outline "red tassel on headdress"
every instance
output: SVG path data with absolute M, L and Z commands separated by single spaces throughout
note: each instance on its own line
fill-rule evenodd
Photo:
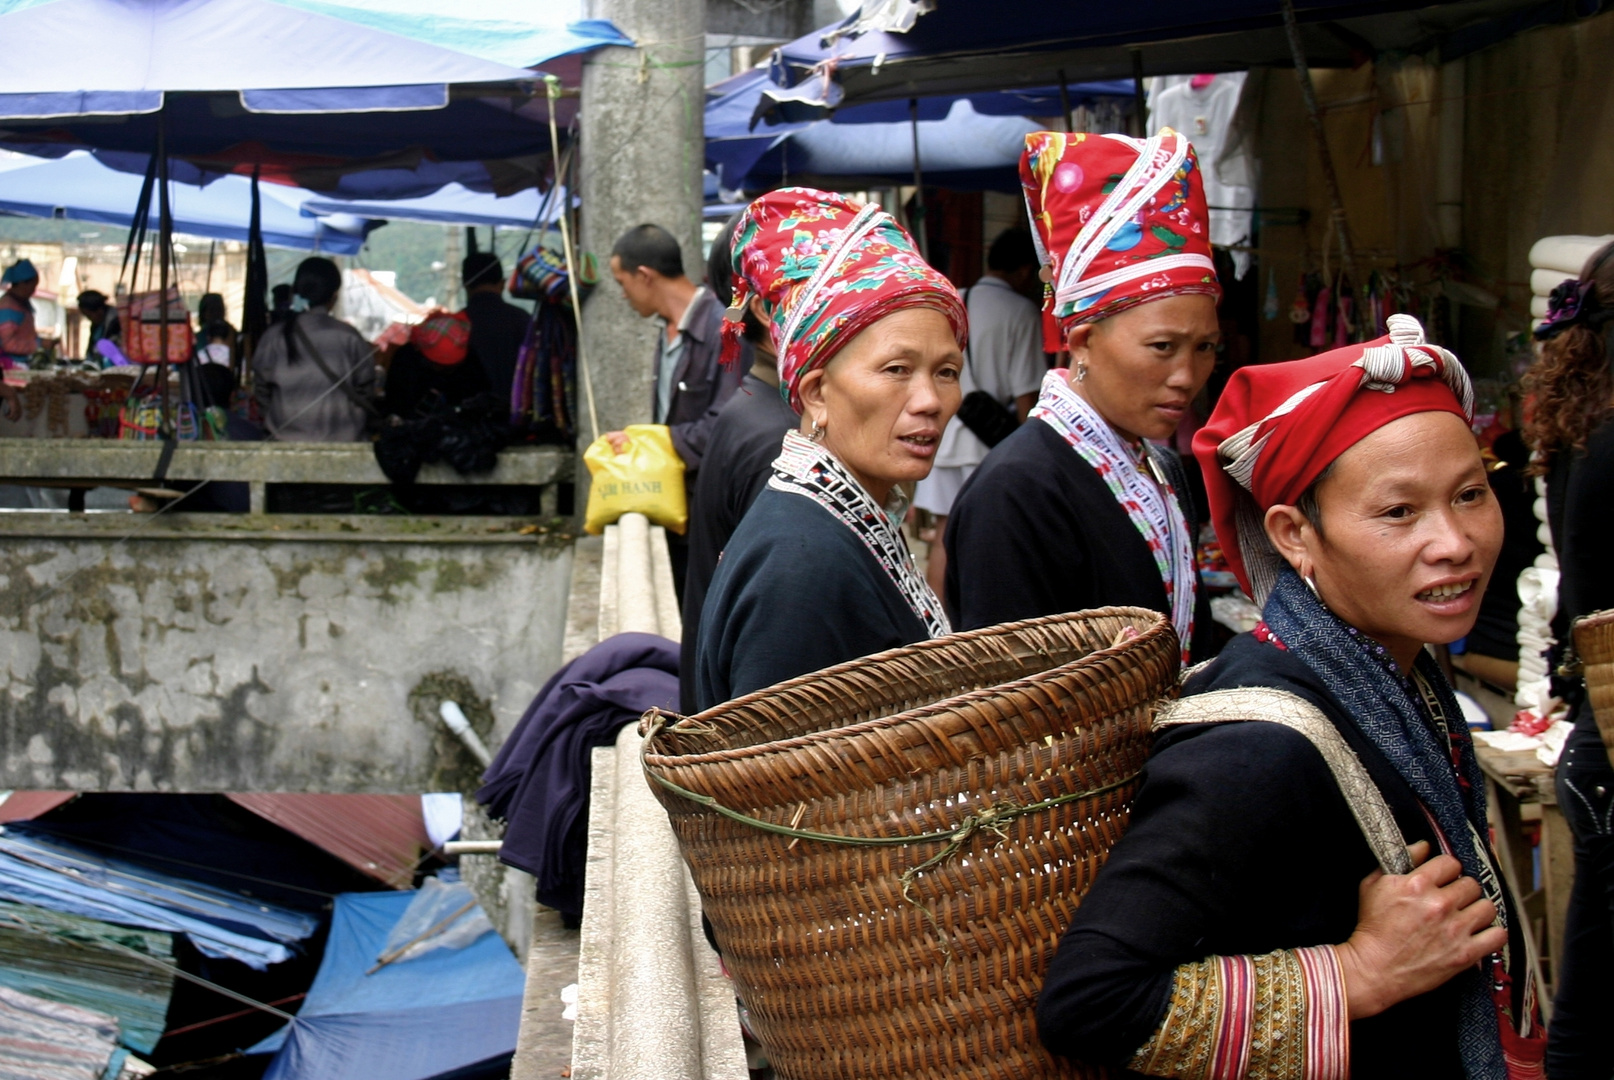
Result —
M 720 363 L 724 369 L 731 372 L 738 369 L 743 352 L 742 347 L 744 329 L 743 316 L 743 308 L 731 307 L 725 311 L 721 329 L 721 342 Z

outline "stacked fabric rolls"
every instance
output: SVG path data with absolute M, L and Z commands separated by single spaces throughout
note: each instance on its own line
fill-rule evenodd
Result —
M 1614 239 L 1614 235 L 1595 237 L 1572 235 L 1543 237 L 1533 245 L 1529 254 L 1529 261 L 1532 268 L 1531 281 L 1532 296 L 1531 305 L 1532 328 L 1546 316 L 1549 293 L 1567 278 L 1577 278 L 1587 259 L 1600 248 Z

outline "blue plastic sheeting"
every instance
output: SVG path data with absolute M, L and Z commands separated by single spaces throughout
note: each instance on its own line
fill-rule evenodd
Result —
M 204 955 L 237 960 L 259 971 L 293 956 L 289 946 L 310 937 L 319 925 L 318 917 L 246 898 L 129 863 L 96 855 L 71 845 L 20 837 L 0 830 L 0 899 L 127 926 L 186 934 Z
M 991 4 L 941 0 L 927 14 L 919 11 L 924 0 L 900 0 L 882 7 L 856 36 L 840 31 L 857 23 L 856 15 L 782 46 L 773 78 L 782 87 L 823 80 L 809 72 L 834 57 L 832 85 L 812 93 L 827 104 L 1054 84 L 1063 76 L 1072 81 L 1131 77 L 1136 56 L 1145 75 L 1227 71 L 1293 64 L 1279 4 L 1272 0 L 1158 0 L 1148 3 L 1084 4 L 1077 19 L 1069 5 L 1036 0 L 1000 0 Z M 1438 5 L 1422 0 L 1294 0 L 1304 52 L 1313 67 L 1348 67 L 1384 51 L 1423 52 L 1437 48 L 1451 60 L 1449 44 L 1496 39 L 1479 31 L 1486 27 L 1512 28 L 1527 10 L 1539 21 L 1569 21 L 1603 7 L 1602 2 L 1542 4 L 1539 0 L 1466 0 Z M 883 29 L 912 23 L 906 32 Z
M 0 171 L 0 211 L 27 216 L 97 222 L 130 227 L 143 181 L 142 175 L 112 169 L 87 154 L 75 154 L 66 158 Z M 261 216 L 264 242 L 274 246 L 352 255 L 361 249 L 369 232 L 382 222 L 351 216 L 313 218 L 301 214 L 302 206 L 312 193 L 262 182 Z M 174 231 L 219 239 L 247 240 L 251 201 L 251 180 L 232 174 L 203 187 L 177 183 L 170 186 Z M 157 198 L 153 195 L 148 227 L 158 228 Z
M 819 121 L 776 139 L 763 148 L 736 146 L 745 140 L 719 140 L 707 144 L 707 158 L 727 189 L 759 190 L 778 186 L 782 177 L 791 182 L 813 183 L 822 180 L 912 182 L 914 167 L 913 129 L 909 123 L 844 125 Z M 1024 136 L 1041 125 L 1023 117 L 978 116 L 967 100 L 960 99 L 945 120 L 919 122 L 919 158 L 926 182 L 961 190 L 990 189 L 1010 192 L 1020 190 L 1016 165 L 1024 146 Z
M 467 17 L 468 5 L 457 10 L 447 9 L 437 0 L 413 3 L 402 0 L 282 0 L 290 6 L 320 13 L 417 40 L 428 42 L 497 63 L 523 68 L 538 67 L 552 59 L 605 46 L 632 46 L 633 41 L 607 20 L 558 21 L 544 18 L 546 5 L 530 0 L 478 0 L 474 7 L 477 17 Z
M 266 0 L 56 0 L 0 16 L 0 39 L 6 43 L 6 62 L 0 66 L 0 116 L 40 115 L 37 96 L 96 92 L 98 111 L 149 112 L 151 92 L 240 90 L 275 92 L 364 88 L 364 109 L 441 108 L 448 84 L 517 83 L 532 78 L 528 71 L 327 15 Z M 435 87 L 435 104 L 423 104 L 419 87 Z M 338 100 L 326 104 L 330 111 L 353 111 Z M 274 108 L 271 97 L 245 106 Z M 63 63 L 63 48 L 71 49 L 71 62 Z M 116 94 L 131 95 L 120 108 Z M 391 98 L 382 88 L 398 91 Z
M 707 162 L 728 190 L 754 190 L 776 185 L 783 172 L 821 175 L 913 175 L 911 112 L 908 100 L 875 102 L 836 109 L 824 120 L 800 120 L 782 123 L 752 122 L 766 93 L 779 90 L 764 69 L 752 69 L 719 84 L 704 113 Z M 936 182 L 956 186 L 982 186 L 1013 190 L 1015 185 L 998 175 L 981 176 L 980 169 L 997 170 L 1005 163 L 987 147 L 954 146 L 953 142 L 985 133 L 995 147 L 1001 129 L 1010 143 L 1023 131 L 1016 124 L 990 125 L 978 131 L 969 127 L 969 121 L 953 117 L 954 105 L 964 100 L 976 118 L 1060 115 L 1065 110 L 1059 86 L 1012 91 L 938 95 L 917 99 L 924 173 L 967 171 L 974 179 L 937 175 Z M 1126 80 L 1068 85 L 1064 94 L 1072 106 L 1105 97 L 1132 97 L 1132 84 Z M 817 132 L 814 124 L 885 125 L 881 128 L 860 130 L 853 136 Z M 1019 142 L 1007 164 L 1014 165 L 1024 144 Z M 940 147 L 942 156 L 932 161 L 933 147 Z M 787 148 L 786 140 L 801 143 Z M 926 123 L 944 126 L 926 129 Z
M 423 197 L 389 200 L 349 200 L 325 198 L 315 194 L 302 203 L 302 212 L 306 215 L 345 214 L 366 218 L 417 221 L 448 224 L 532 227 L 543 213 L 545 223 L 556 220 L 565 195 L 558 194 L 546 202 L 544 193 L 530 188 L 506 197 L 472 191 L 458 184 L 452 184 Z
M 338 895 L 322 965 L 295 1021 L 246 1052 L 276 1054 L 263 1080 L 423 1080 L 514 1051 L 519 1025 L 525 973 L 499 935 L 489 932 L 463 950 L 438 949 L 412 960 L 391 964 L 370 975 L 389 933 L 416 894 L 412 892 Z

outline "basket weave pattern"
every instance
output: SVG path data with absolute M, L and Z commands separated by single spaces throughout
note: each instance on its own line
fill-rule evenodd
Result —
M 868 839 L 923 837 L 914 843 L 842 844 L 782 835 L 731 818 L 655 782 L 757 1036 L 783 1080 L 1024 1080 L 1105 1075 L 1050 1056 L 1037 1039 L 1033 1011 L 1044 970 L 1077 905 L 1123 829 L 1149 745 L 1152 705 L 1175 690 L 1180 653 L 1171 625 L 1153 610 L 1109 608 L 951 635 L 804 676 L 651 731 L 644 758 L 648 773 L 775 827 Z M 1138 636 L 1115 645 L 1127 626 Z
M 1605 747 L 1614 760 L 1614 609 L 1594 613 L 1577 620 L 1573 628 L 1574 647 L 1583 665 L 1583 677 L 1596 722 Z

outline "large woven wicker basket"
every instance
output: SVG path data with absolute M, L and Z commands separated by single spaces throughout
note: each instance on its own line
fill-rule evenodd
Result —
M 670 819 L 754 1031 L 783 1080 L 1030 1080 L 1103 1074 L 1050 1056 L 1038 1042 L 1033 1011 L 1047 963 L 1078 904 L 1123 828 L 1148 747 L 1153 704 L 1175 692 L 1180 656 L 1177 637 L 1163 616 L 1144 609 L 1108 608 L 951 635 L 806 675 L 685 719 L 648 715 L 645 768 Z
M 1614 609 L 1597 612 L 1576 620 L 1572 630 L 1575 649 L 1583 666 L 1583 676 L 1595 719 L 1605 747 L 1614 760 Z

